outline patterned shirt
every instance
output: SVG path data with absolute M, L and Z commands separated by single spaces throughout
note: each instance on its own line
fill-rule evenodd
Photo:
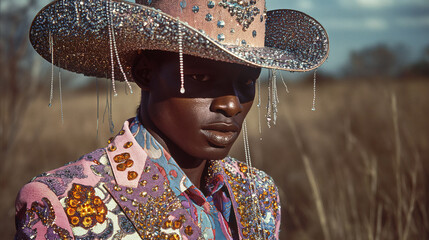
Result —
M 75 239 L 79 240 L 100 239 L 234 239 L 278 239 L 280 224 L 280 209 L 278 193 L 272 179 L 262 171 L 250 168 L 245 164 L 228 157 L 222 160 L 208 160 L 208 171 L 201 191 L 192 183 L 172 157 L 135 118 L 125 122 L 123 128 L 117 136 L 108 141 L 108 146 L 85 155 L 80 159 L 65 166 L 40 175 L 24 186 L 19 193 L 16 202 L 16 239 Z

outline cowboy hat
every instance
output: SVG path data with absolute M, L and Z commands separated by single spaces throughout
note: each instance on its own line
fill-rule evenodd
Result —
M 327 33 L 317 21 L 304 13 L 292 10 L 280 10 L 266 11 L 265 0 L 139 0 L 135 3 L 119 0 L 56 0 L 47 5 L 35 16 L 30 31 L 30 40 L 34 48 L 42 57 L 56 65 L 71 71 L 84 74 L 88 76 L 112 78 L 108 72 L 116 70 L 116 79 L 133 81 L 131 71 L 135 57 L 139 50 L 157 50 L 179 52 L 179 41 L 183 46 L 183 53 L 204 58 L 264 68 L 293 71 L 307 71 L 317 68 L 326 60 L 329 50 L 329 42 Z

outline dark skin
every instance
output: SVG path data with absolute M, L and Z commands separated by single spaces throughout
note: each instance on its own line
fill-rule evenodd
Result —
M 221 62 L 185 55 L 184 59 L 185 81 L 185 94 L 179 93 L 180 85 L 179 58 L 177 53 L 158 52 L 146 51 L 138 57 L 133 68 L 134 79 L 142 89 L 142 98 L 139 110 L 139 117 L 145 127 L 155 138 L 172 156 L 195 186 L 200 188 L 202 179 L 206 172 L 205 166 L 207 160 L 223 159 L 227 156 L 241 129 L 244 120 L 252 105 L 255 94 L 255 83 L 261 72 L 260 68 L 255 68 L 242 65 Z

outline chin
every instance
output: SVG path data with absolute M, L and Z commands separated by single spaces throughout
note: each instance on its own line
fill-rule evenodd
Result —
M 223 159 L 228 156 L 231 146 L 227 147 L 215 147 L 211 146 L 207 148 L 206 147 L 205 151 L 199 154 L 202 157 L 198 157 L 201 159 L 210 160 L 219 160 Z

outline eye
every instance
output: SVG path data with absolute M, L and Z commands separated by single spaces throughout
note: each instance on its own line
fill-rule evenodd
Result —
M 250 86 L 254 84 L 256 80 L 254 79 L 249 79 L 251 78 L 248 79 L 244 82 L 246 86 Z
M 210 76 L 205 74 L 193 74 L 189 76 L 191 77 L 191 78 L 196 81 L 202 82 L 206 82 L 210 80 Z

